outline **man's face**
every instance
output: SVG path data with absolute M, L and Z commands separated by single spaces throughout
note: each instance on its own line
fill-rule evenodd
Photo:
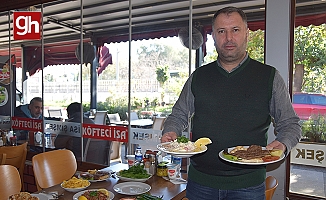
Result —
M 247 43 L 247 39 L 249 31 L 241 17 L 236 11 L 232 13 L 228 14 L 221 13 L 223 14 L 218 15 L 214 22 L 213 27 L 213 33 L 212 35 L 218 55 L 222 62 L 227 63 L 234 63 L 241 62 L 245 55 L 246 51 Z
M 42 113 L 42 102 L 36 101 L 35 101 L 31 104 L 29 104 L 29 109 L 33 118 L 38 118 Z

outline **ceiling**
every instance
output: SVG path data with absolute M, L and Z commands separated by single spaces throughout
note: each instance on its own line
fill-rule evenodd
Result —
M 9 47 L 8 31 L 9 27 L 12 29 L 12 23 L 8 24 L 8 10 L 15 11 L 25 11 L 27 6 L 33 5 L 37 10 L 41 11 L 41 5 L 36 3 L 43 2 L 44 40 L 45 49 L 52 47 L 52 50 L 62 54 L 61 49 L 63 52 L 74 51 L 81 37 L 80 31 L 81 29 L 81 0 L 59 0 L 55 1 L 45 0 L 19 0 L 21 4 L 17 3 L 14 5 L 12 1 L 7 0 L 7 6 L 0 8 L 0 55 L 4 55 Z M 132 4 L 132 27 L 133 39 L 145 39 L 159 37 L 164 37 L 177 35 L 179 29 L 189 25 L 189 0 L 131 0 Z M 83 29 L 84 33 L 83 37 L 93 41 L 99 45 L 105 42 L 111 42 L 124 41 L 128 40 L 129 26 L 129 0 L 83 0 Z M 225 6 L 235 6 L 243 9 L 247 15 L 250 29 L 264 28 L 265 8 L 265 0 L 193 0 L 193 26 L 210 27 L 212 15 L 217 10 Z M 297 22 L 297 26 L 301 23 L 306 24 L 326 23 L 326 0 L 296 0 L 296 15 L 303 22 Z M 11 38 L 10 43 L 13 52 L 19 51 L 21 46 L 32 47 L 38 46 L 42 43 L 39 41 L 16 41 Z M 19 62 L 20 53 L 16 52 L 17 56 Z M 19 8 L 15 5 L 19 5 L 24 6 Z M 53 47 L 57 47 L 55 51 Z

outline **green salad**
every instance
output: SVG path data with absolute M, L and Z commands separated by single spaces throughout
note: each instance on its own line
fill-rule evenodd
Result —
M 189 139 L 184 136 L 180 136 L 178 137 L 177 138 L 177 142 L 180 143 L 188 143 Z
M 145 193 L 143 194 L 142 194 L 136 197 L 136 200 L 163 200 L 163 195 L 159 197 L 160 196 L 156 196 L 149 194 L 151 193 Z
M 122 170 L 119 172 L 119 176 L 127 178 L 138 179 L 144 179 L 150 177 L 150 173 L 149 175 L 146 170 L 145 170 L 143 165 L 133 165 L 135 166 L 131 166 L 128 170 Z

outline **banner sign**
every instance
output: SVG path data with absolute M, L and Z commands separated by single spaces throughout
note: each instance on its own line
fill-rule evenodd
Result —
M 52 133 L 73 136 L 77 137 L 81 137 L 81 123 L 71 122 L 65 122 L 48 120 L 44 120 L 45 125 L 45 129 L 46 130 L 42 131 L 42 120 L 33 119 L 27 118 L 16 117 L 12 117 L 12 128 L 19 130 L 25 130 L 39 132 L 37 131 L 48 133 Z M 82 132 L 84 138 L 91 138 L 105 140 L 124 142 L 128 143 L 128 128 L 124 126 L 112 126 L 93 124 L 82 124 Z
M 129 143 L 132 144 L 136 144 L 142 147 L 143 150 L 149 149 L 156 150 L 159 143 L 161 143 L 160 139 L 162 135 L 162 130 L 145 129 L 135 128 L 131 128 L 131 132 L 129 135 Z M 189 138 L 189 136 L 188 132 L 183 132 L 182 135 L 188 138 Z
M 325 153 L 326 151 L 326 145 L 322 144 L 302 143 L 298 143 L 295 148 L 292 149 L 291 154 L 291 163 L 296 164 L 300 164 L 316 166 L 321 167 L 326 167 Z
M 53 133 L 57 134 L 66 135 L 77 137 L 81 137 L 80 126 L 81 128 L 81 123 L 71 122 L 65 122 L 49 120 L 45 120 L 45 128 L 44 132 L 47 133 Z
M 14 129 L 21 130 L 25 130 L 39 132 L 37 131 L 43 132 L 43 128 L 42 123 L 44 121 L 37 119 L 26 118 L 16 117 L 12 117 L 12 128 Z
M 135 128 L 131 128 L 131 132 L 129 137 L 129 143 L 142 145 L 146 145 L 150 144 L 155 146 L 160 143 L 160 138 L 162 134 L 162 132 L 161 130 L 145 129 Z
M 128 128 L 124 126 L 112 126 L 93 124 L 83 124 L 83 137 L 86 138 L 90 138 L 106 140 L 124 142 L 128 143 Z
M 41 25 L 41 16 L 42 16 L 41 12 L 14 12 L 13 15 L 13 29 L 14 33 L 13 34 L 14 40 L 40 40 L 41 38 L 40 23 Z

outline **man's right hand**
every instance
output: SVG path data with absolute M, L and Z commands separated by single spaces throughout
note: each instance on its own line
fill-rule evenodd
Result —
M 166 142 L 170 142 L 175 140 L 176 138 L 177 140 L 177 134 L 174 132 L 168 132 L 162 135 L 164 136 L 161 137 L 161 141 L 162 143 Z

